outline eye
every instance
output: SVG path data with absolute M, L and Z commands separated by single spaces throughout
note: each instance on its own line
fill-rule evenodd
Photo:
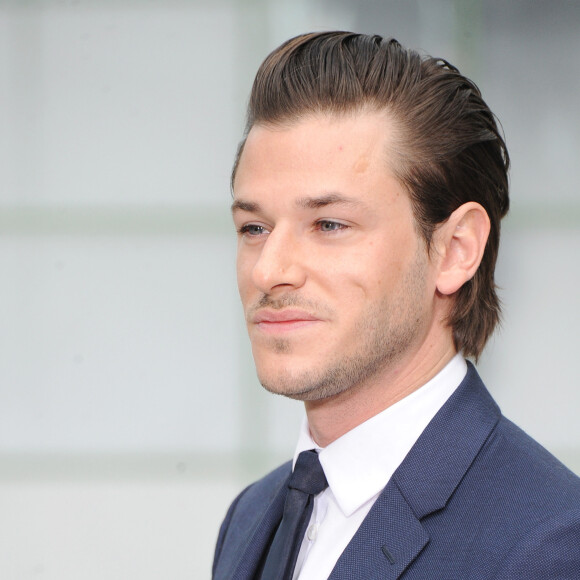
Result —
M 245 235 L 253 237 L 262 235 L 268 233 L 268 230 L 264 226 L 257 224 L 248 224 L 241 226 L 238 230 L 239 235 Z
M 341 230 L 348 228 L 347 225 L 340 222 L 329 220 L 320 220 L 315 224 L 319 230 L 323 232 L 333 232 Z

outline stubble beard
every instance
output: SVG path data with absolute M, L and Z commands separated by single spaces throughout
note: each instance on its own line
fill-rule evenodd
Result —
M 301 401 L 314 401 L 330 398 L 350 390 L 360 389 L 377 379 L 383 373 L 396 365 L 421 333 L 424 325 L 424 314 L 421 310 L 424 298 L 425 278 L 425 258 L 418 255 L 401 284 L 398 294 L 385 299 L 367 310 L 353 330 L 354 353 L 326 362 L 320 361 L 324 366 L 297 373 L 293 373 L 291 368 L 282 369 L 275 376 L 269 377 L 259 373 L 260 382 L 267 391 Z M 292 340 L 281 338 L 273 339 L 270 346 L 277 354 L 288 355 L 290 362 L 294 344 Z

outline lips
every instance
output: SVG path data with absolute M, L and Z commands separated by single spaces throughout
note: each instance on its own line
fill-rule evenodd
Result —
M 319 320 L 317 317 L 305 311 L 296 309 L 276 310 L 265 309 L 259 311 L 254 315 L 253 320 L 254 323 L 281 323 L 303 321 L 314 321 Z
M 259 311 L 252 317 L 252 321 L 257 327 L 266 332 L 283 332 L 306 327 L 321 321 L 318 317 L 302 310 L 296 309 L 278 310 L 264 309 Z

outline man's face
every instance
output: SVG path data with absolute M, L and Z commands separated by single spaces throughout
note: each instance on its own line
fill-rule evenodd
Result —
M 238 235 L 237 275 L 239 288 L 259 379 L 269 391 L 304 400 L 319 400 L 359 388 L 370 382 L 394 377 L 419 352 L 433 323 L 434 274 L 424 243 L 415 228 L 409 197 L 388 168 L 389 122 L 383 113 L 364 113 L 342 117 L 321 114 L 284 127 L 254 126 L 248 136 L 235 178 L 233 212 Z

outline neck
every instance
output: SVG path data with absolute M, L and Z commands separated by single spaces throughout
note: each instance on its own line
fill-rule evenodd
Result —
M 391 365 L 380 374 L 369 379 L 362 384 L 355 385 L 348 390 L 329 398 L 315 401 L 304 401 L 311 435 L 318 445 L 325 447 L 346 433 L 412 393 L 424 385 L 444 368 L 456 353 L 451 336 L 446 341 L 434 343 L 438 346 L 430 346 L 429 341 L 423 344 L 421 348 Z

